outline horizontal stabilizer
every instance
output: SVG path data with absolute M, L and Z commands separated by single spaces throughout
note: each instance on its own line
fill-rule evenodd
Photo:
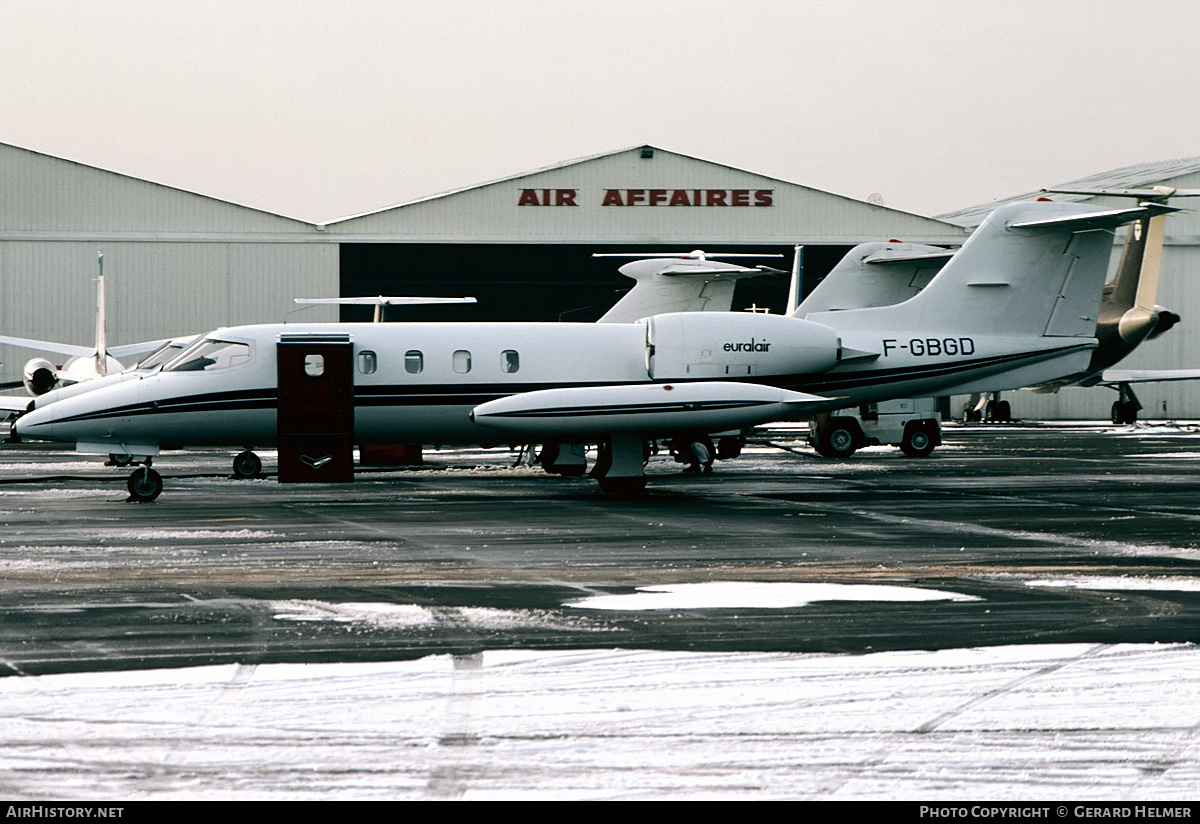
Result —
M 1135 221 L 1182 210 L 1178 208 L 1154 203 L 1146 203 L 1133 208 L 1121 209 L 1109 209 L 1073 214 L 1066 214 L 1008 223 L 1010 229 L 1067 229 L 1073 231 L 1114 228 Z
M 32 398 L 27 395 L 0 395 L 0 411 L 13 412 L 22 412 L 26 411 Z M 16 382 L 16 386 L 23 386 L 23 382 Z M 3 388 L 11 388 L 11 386 L 6 386 Z
M 662 252 L 595 253 L 591 256 L 595 258 L 615 257 L 624 258 L 674 258 L 694 260 L 746 258 L 782 258 L 783 254 L 773 253 L 709 253 L 702 250 L 694 250 L 688 253 Z
M 937 253 L 909 254 L 887 254 L 881 253 L 864 258 L 862 262 L 866 264 L 882 265 L 907 263 L 921 261 L 944 261 L 953 257 L 957 250 L 945 250 Z
M 1042 192 L 1054 194 L 1064 194 L 1090 196 L 1125 197 L 1152 200 L 1163 199 L 1171 197 L 1187 197 L 1200 196 L 1200 189 L 1177 189 L 1166 186 L 1155 186 L 1155 187 L 1135 189 L 1072 189 L 1042 188 Z
M 729 279 L 756 277 L 766 274 L 789 274 L 785 271 L 763 266 L 751 268 L 736 266 L 711 266 L 705 267 L 668 265 L 656 273 L 660 275 L 675 277 L 708 277 L 713 276 L 720 277 L 725 276 Z
M 74 357 L 90 357 L 96 354 L 95 348 L 91 347 L 65 344 L 61 343 L 5 336 L 0 336 L 0 344 L 11 345 L 30 349 L 53 352 Z
M 298 304 L 368 305 L 376 306 L 381 305 L 388 306 L 463 303 L 477 303 L 476 298 L 472 297 L 394 297 L 381 296 L 377 297 L 351 297 L 307 299 L 303 298 L 297 298 L 293 301 Z
M 710 432 L 747 427 L 771 421 L 801 418 L 810 409 L 827 408 L 833 399 L 756 384 L 708 381 L 691 383 L 616 385 L 542 390 L 519 394 L 481 404 L 470 415 L 475 424 L 523 436 L 555 438 L 602 436 L 618 432 L 637 432 L 648 436 L 685 432 Z

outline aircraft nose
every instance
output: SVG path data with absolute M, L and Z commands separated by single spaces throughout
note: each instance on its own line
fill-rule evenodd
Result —
M 53 433 L 53 414 L 50 408 L 36 408 L 36 401 L 30 404 L 30 410 L 18 417 L 15 423 L 15 428 L 18 435 L 23 438 L 49 438 Z

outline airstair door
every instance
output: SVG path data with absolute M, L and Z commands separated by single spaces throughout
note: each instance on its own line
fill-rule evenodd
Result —
M 283 335 L 277 345 L 278 384 L 278 480 L 282 483 L 311 482 L 350 482 L 354 481 L 353 448 L 354 413 L 352 345 L 348 335 Z

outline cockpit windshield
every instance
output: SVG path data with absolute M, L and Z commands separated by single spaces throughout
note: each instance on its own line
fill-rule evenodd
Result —
M 250 360 L 250 349 L 249 344 L 211 339 L 204 339 L 189 347 L 163 367 L 163 372 L 202 371 L 209 371 L 237 366 Z
M 174 340 L 168 342 L 145 357 L 132 367 L 135 370 L 151 370 L 168 362 L 179 354 L 188 346 L 194 342 L 195 338 L 180 340 Z

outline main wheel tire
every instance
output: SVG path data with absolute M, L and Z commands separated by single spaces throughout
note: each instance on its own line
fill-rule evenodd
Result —
M 622 497 L 634 497 L 640 495 L 646 487 L 646 475 L 635 477 L 618 477 L 614 478 L 604 477 L 598 478 L 599 487 L 606 493 Z
M 133 456 L 129 454 L 110 453 L 109 460 L 113 465 L 120 467 L 125 467 L 129 465 L 133 462 Z
M 1124 406 L 1120 400 L 1114 402 L 1111 408 L 1111 420 L 1113 424 L 1119 425 L 1125 423 L 1124 416 Z
M 1011 422 L 1012 418 L 1011 405 L 1009 401 L 1004 400 L 997 402 L 996 416 L 998 421 L 1003 422 Z
M 247 479 L 256 477 L 260 474 L 262 467 L 261 459 L 252 451 L 247 450 L 240 453 L 234 458 L 232 469 L 234 477 L 238 479 Z
M 127 487 L 130 496 L 128 500 L 134 502 L 149 502 L 155 500 L 161 493 L 163 489 L 163 481 L 158 472 L 149 467 L 142 467 L 131 474 L 127 482 Z
M 851 426 L 844 423 L 830 422 L 820 435 L 817 447 L 818 453 L 825 457 L 839 459 L 851 457 L 858 448 L 857 435 Z
M 935 447 L 934 436 L 925 426 L 911 426 L 906 429 L 900 447 L 903 453 L 910 457 L 925 457 L 932 453 Z

